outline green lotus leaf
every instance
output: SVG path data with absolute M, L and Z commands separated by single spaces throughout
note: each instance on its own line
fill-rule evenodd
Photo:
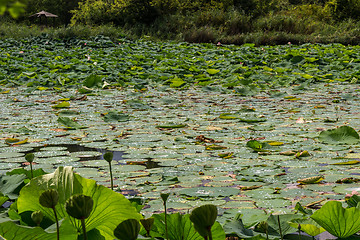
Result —
M 15 199 L 18 198 L 18 195 L 21 188 L 24 184 L 24 181 L 26 177 L 26 175 L 22 174 L 18 175 L 8 175 L 4 176 L 4 175 L 0 177 L 0 192 L 6 196 L 11 199 Z
M 32 179 L 29 184 L 22 188 L 17 204 L 19 213 L 30 211 L 34 211 L 41 210 L 44 214 L 44 216 L 49 218 L 53 221 L 55 220 L 51 209 L 45 208 L 41 206 L 38 200 L 42 192 L 47 189 L 54 189 L 58 191 L 59 195 L 59 202 L 56 206 L 56 210 L 60 219 L 68 216 L 64 206 L 67 199 L 76 194 L 82 194 L 90 197 L 94 200 L 93 209 L 89 216 L 85 221 L 87 231 L 94 229 L 102 236 L 106 239 L 114 239 L 113 231 L 120 221 L 132 218 L 140 220 L 141 216 L 131 204 L 124 196 L 96 183 L 94 180 L 84 178 L 79 175 L 74 173 L 72 167 L 59 167 L 54 173 L 48 174 Z M 81 232 L 81 225 L 78 219 L 70 218 L 73 225 Z
M 129 121 L 130 117 L 129 115 L 122 113 L 121 113 L 114 111 L 109 111 L 106 115 L 105 113 L 104 120 L 106 122 L 124 122 Z
M 360 209 L 354 207 L 345 209 L 342 206 L 341 202 L 335 201 L 329 201 L 313 214 L 311 218 L 330 233 L 335 236 L 341 238 L 346 238 L 360 231 Z
M 190 219 L 190 214 L 185 214 L 185 215 L 179 213 L 175 213 L 167 215 L 168 235 L 170 240 L 202 240 L 204 239 L 195 229 L 193 224 Z M 159 237 L 165 237 L 165 217 L 164 213 L 160 214 L 155 214 L 151 217 L 155 218 L 154 227 L 152 230 L 153 235 Z M 217 222 L 215 222 L 211 229 L 213 238 L 213 240 L 225 240 L 225 234 L 223 229 L 221 225 Z
M 326 231 L 326 230 L 318 225 L 313 219 L 309 218 L 307 219 L 296 219 L 289 222 L 289 225 L 295 229 L 298 229 L 300 224 L 300 230 L 310 235 L 311 236 L 316 236 Z
M 80 125 L 80 124 L 73 120 L 68 117 L 59 117 L 57 120 L 57 122 L 69 129 L 82 129 L 87 127 L 85 127 Z
M 56 231 L 54 232 L 47 231 L 39 227 L 32 227 L 17 225 L 15 222 L 9 221 L 0 223 L 0 235 L 6 239 L 10 239 L 33 240 L 45 240 L 56 239 L 56 235 L 57 235 Z M 69 220 L 65 220 L 61 222 L 60 229 L 60 239 L 74 240 L 78 240 L 78 234 L 76 228 L 71 224 Z
M 89 75 L 83 82 L 83 85 L 87 87 L 87 88 L 100 87 L 101 87 L 101 82 L 102 84 L 101 77 L 98 76 L 94 74 Z
M 360 138 L 358 133 L 352 128 L 348 126 L 341 126 L 341 127 L 334 129 L 323 131 L 319 134 L 319 140 L 325 143 L 332 144 L 354 144 L 358 143 Z
M 70 107 L 70 103 L 66 101 L 62 101 L 64 102 L 58 103 L 58 104 L 51 107 L 55 108 L 66 108 Z

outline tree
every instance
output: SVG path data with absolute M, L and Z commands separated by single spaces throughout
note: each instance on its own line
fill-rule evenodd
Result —
M 0 0 L 0 15 L 4 15 L 7 11 L 9 13 L 11 17 L 16 18 L 20 16 L 21 14 L 25 12 L 25 8 L 26 6 L 24 0 L 19 1 L 19 0 L 16 1 L 12 0 Z

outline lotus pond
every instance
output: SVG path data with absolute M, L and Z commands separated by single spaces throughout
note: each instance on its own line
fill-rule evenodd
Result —
M 73 166 L 76 172 L 87 178 L 95 179 L 99 184 L 110 186 L 108 164 L 101 156 L 107 151 L 114 152 L 113 176 L 117 190 L 129 197 L 143 198 L 147 205 L 141 212 L 148 216 L 163 209 L 159 195 L 163 192 L 172 192 L 168 205 L 170 211 L 188 212 L 196 206 L 214 204 L 220 208 L 223 221 L 241 211 L 245 216 L 260 215 L 271 212 L 282 213 L 292 212 L 297 202 L 309 207 L 323 204 L 329 200 L 344 200 L 344 195 L 360 190 L 360 147 L 357 133 L 349 132 L 319 137 L 321 133 L 346 125 L 358 131 L 360 127 L 359 115 L 360 109 L 358 79 L 360 75 L 360 48 L 337 45 L 323 45 L 281 46 L 257 48 L 251 45 L 235 46 L 192 45 L 184 43 L 162 43 L 122 40 L 116 43 L 103 39 L 62 41 L 39 38 L 30 40 L 16 41 L 8 40 L 0 42 L 1 115 L 0 120 L 0 170 L 2 174 L 14 168 L 25 167 L 25 153 L 35 152 L 34 169 L 41 168 L 51 173 L 59 166 Z

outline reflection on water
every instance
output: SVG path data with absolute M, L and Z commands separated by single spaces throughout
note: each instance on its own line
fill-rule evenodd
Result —
M 105 149 L 95 148 L 83 146 L 76 144 L 55 144 L 53 145 L 48 145 L 44 146 L 36 147 L 31 151 L 29 152 L 39 152 L 42 148 L 55 147 L 65 147 L 70 153 L 77 152 L 94 151 L 102 153 L 102 154 L 98 156 L 87 157 L 83 157 L 82 156 L 81 161 L 94 160 L 103 160 L 103 154 L 107 152 L 112 152 L 113 154 L 113 160 L 117 162 L 118 162 L 124 158 L 122 157 L 125 153 L 122 151 L 110 151 Z
M 83 146 L 76 144 L 52 144 L 54 145 L 49 145 L 37 147 L 30 151 L 26 153 L 28 153 L 33 152 L 31 153 L 42 151 L 46 152 L 46 151 L 40 149 L 44 148 L 55 147 L 59 147 L 66 148 L 67 151 L 71 153 L 76 152 L 87 152 L 92 151 L 99 152 L 102 154 L 98 156 L 81 157 L 81 158 L 82 159 L 78 161 L 100 160 L 104 160 L 103 155 L 107 152 L 112 152 L 113 154 L 113 161 L 116 161 L 115 165 L 122 165 L 127 164 L 120 161 L 123 160 L 123 155 L 126 155 L 126 153 L 122 151 L 112 151 L 104 149 L 89 147 Z M 147 161 L 143 164 L 148 169 L 156 168 L 160 167 L 158 163 L 154 161 L 152 161 L 152 158 L 146 158 Z

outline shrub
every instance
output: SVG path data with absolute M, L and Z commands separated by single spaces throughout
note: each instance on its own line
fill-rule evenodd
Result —
M 336 19 L 341 20 L 350 18 L 358 20 L 360 20 L 360 0 L 330 0 L 326 5 L 326 6 L 332 14 L 333 18 Z
M 207 26 L 196 29 L 192 29 L 185 33 L 184 38 L 185 41 L 193 43 L 214 43 L 216 40 L 215 34 L 215 30 L 210 27 Z

